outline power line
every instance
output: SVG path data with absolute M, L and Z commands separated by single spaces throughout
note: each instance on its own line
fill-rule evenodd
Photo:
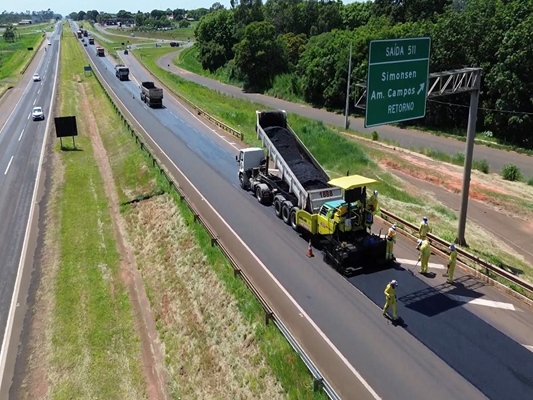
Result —
M 505 110 L 501 110 L 489 108 L 479 107 L 478 106 L 478 110 L 494 112 L 506 114 L 525 115 L 529 115 L 533 116 L 533 112 L 524 112 Z M 438 101 L 439 100 L 428 99 L 428 101 L 444 105 L 452 106 L 456 107 L 469 108 L 469 105 L 465 105 L 453 103 Z

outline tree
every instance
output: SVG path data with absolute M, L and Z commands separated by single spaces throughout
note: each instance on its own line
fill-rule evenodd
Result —
M 225 9 L 224 5 L 223 5 L 219 2 L 217 2 L 213 4 L 210 9 L 210 12 L 213 12 Z
M 234 34 L 235 25 L 232 12 L 228 10 L 221 10 L 209 14 L 201 19 L 195 30 L 196 44 L 199 54 L 199 60 L 204 68 L 213 72 L 224 65 L 234 57 L 233 46 L 237 43 Z
M 188 28 L 190 26 L 190 22 L 186 20 L 180 20 L 178 24 L 179 28 Z
M 341 13 L 344 29 L 353 30 L 362 26 L 366 24 L 370 19 L 372 13 L 373 3 L 372 1 L 367 1 L 365 2 L 354 2 L 346 5 L 342 8 Z
M 82 21 L 80 20 L 84 20 L 86 15 L 85 11 L 79 11 L 78 14 L 77 20 Z
M 6 42 L 14 42 L 15 40 L 16 34 L 16 28 L 15 28 L 12 26 L 7 26 L 3 34 L 3 37 Z
M 280 39 L 285 46 L 289 64 L 289 68 L 291 71 L 295 69 L 297 65 L 301 55 L 305 49 L 307 41 L 307 37 L 303 33 L 299 34 L 295 34 L 290 32 L 279 36 Z
M 99 14 L 99 12 L 95 10 L 89 10 L 88 12 L 87 10 L 86 17 L 87 19 L 93 21 L 97 21 Z
M 284 46 L 276 37 L 275 27 L 269 23 L 263 21 L 261 22 L 254 22 L 245 27 L 243 39 L 235 47 L 235 65 L 241 72 L 245 79 L 245 87 L 249 89 L 263 89 L 270 86 L 275 75 L 279 74 L 287 70 L 287 56 L 284 50 Z

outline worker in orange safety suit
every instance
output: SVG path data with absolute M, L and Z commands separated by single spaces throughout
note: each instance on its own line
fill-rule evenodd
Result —
M 453 280 L 454 272 L 457 260 L 457 251 L 455 245 L 452 243 L 449 247 L 450 253 L 447 268 L 447 273 L 443 275 L 448 277 L 447 282 L 451 284 L 453 283 Z
M 420 261 L 421 265 L 419 273 L 424 274 L 428 272 L 428 265 L 431 252 L 429 240 L 425 239 L 426 240 L 419 239 L 417 243 L 417 247 L 416 247 L 420 252 L 419 258 L 418 261 Z
M 426 239 L 427 234 L 430 233 L 431 233 L 432 230 L 430 225 L 429 225 L 427 217 L 423 217 L 423 220 L 420 225 L 419 230 L 419 236 L 422 240 Z
M 396 280 L 392 280 L 386 287 L 384 291 L 385 296 L 386 300 L 385 304 L 383 308 L 383 315 L 385 316 L 389 307 L 392 306 L 393 314 L 392 320 L 398 320 L 397 309 L 397 304 L 396 293 L 395 291 L 398 284 Z
M 388 232 L 386 238 L 386 258 L 387 260 L 394 259 L 393 250 L 394 245 L 396 242 L 396 226 L 394 223 L 388 230 Z

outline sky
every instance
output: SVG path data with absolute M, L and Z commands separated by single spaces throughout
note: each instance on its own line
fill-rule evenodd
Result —
M 184 9 L 210 8 L 217 0 L 160 0 L 153 2 L 148 2 L 145 0 L 130 0 L 126 2 L 114 0 L 94 0 L 86 2 L 74 2 L 70 0 L 16 0 L 16 6 L 11 4 L 6 7 L 6 4 L 0 6 L 0 12 L 5 10 L 9 12 L 22 12 L 26 10 L 35 11 L 49 8 L 55 12 L 63 15 L 67 15 L 74 11 L 94 9 L 111 13 L 115 13 L 122 9 L 132 12 L 136 12 L 140 10 L 144 12 L 149 12 L 155 8 L 165 10 L 168 8 L 173 9 L 179 8 Z M 230 7 L 230 0 L 218 0 L 221 4 L 228 8 Z M 359 0 L 343 0 L 344 4 L 352 3 Z

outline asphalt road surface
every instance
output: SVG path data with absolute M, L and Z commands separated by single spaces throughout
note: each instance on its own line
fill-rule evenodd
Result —
M 254 196 L 238 188 L 237 169 L 234 159 L 239 145 L 235 139 L 218 135 L 183 108 L 165 91 L 164 109 L 149 110 L 139 99 L 138 81 L 150 80 L 147 74 L 131 56 L 123 57 L 136 81 L 120 82 L 114 76 L 111 60 L 97 57 L 89 50 L 89 54 L 120 99 L 158 144 L 262 261 L 373 389 L 384 399 L 460 399 L 502 398 L 530 399 L 533 379 L 533 353 L 526 348 L 533 340 L 523 332 L 531 332 L 533 321 L 531 311 L 496 291 L 458 273 L 456 287 L 445 285 L 441 276 L 444 261 L 434 257 L 436 274 L 425 277 L 410 272 L 417 257 L 413 243 L 400 237 L 394 253 L 404 264 L 386 270 L 365 274 L 346 280 L 326 265 L 320 257 L 306 258 L 307 243 L 275 217 L 272 209 L 259 205 Z M 405 322 L 404 326 L 391 326 L 381 314 L 384 287 L 392 278 L 399 281 L 399 312 Z M 343 398 L 371 398 L 359 391 L 356 378 L 350 383 L 335 381 L 335 377 L 327 374 L 328 360 L 318 360 L 318 364 L 335 387 L 353 386 L 354 392 L 342 392 Z M 289 327 L 299 321 L 286 321 Z
M 5 331 L 19 265 L 37 174 L 45 133 L 46 124 L 51 115 L 50 107 L 58 57 L 59 38 L 58 34 L 59 26 L 50 37 L 52 45 L 41 48 L 34 61 L 26 73 L 31 77 L 35 71 L 41 75 L 41 82 L 24 79 L 23 84 L 27 84 L 19 101 L 15 100 L 19 89 L 13 91 L 2 106 L 2 113 L 11 109 L 0 132 L 0 217 L 2 222 L 0 226 L 0 259 L 2 263 L 0 269 L 0 343 L 4 341 Z M 32 121 L 31 111 L 34 106 L 42 106 L 45 116 L 45 121 Z M 7 351 L 3 347 L 2 352 Z
M 185 79 L 236 98 L 244 99 L 277 109 L 283 109 L 290 113 L 294 113 L 311 119 L 323 121 L 324 123 L 344 128 L 344 116 L 318 109 L 255 93 L 246 93 L 240 88 L 222 83 L 218 81 L 198 75 L 174 66 L 173 60 L 178 53 L 174 52 L 164 56 L 156 62 L 159 66 L 176 74 Z M 452 155 L 465 152 L 465 143 L 457 140 L 433 135 L 419 131 L 399 128 L 391 126 L 384 126 L 366 129 L 362 118 L 356 118 L 350 117 L 350 128 L 357 131 L 368 134 L 375 130 L 379 133 L 380 137 L 394 141 L 401 147 L 418 149 L 429 148 Z M 475 145 L 474 152 L 474 160 L 486 159 L 489 163 L 491 172 L 499 172 L 505 165 L 512 164 L 517 165 L 526 177 L 533 177 L 533 157 L 509 151 L 495 149 L 480 145 Z

